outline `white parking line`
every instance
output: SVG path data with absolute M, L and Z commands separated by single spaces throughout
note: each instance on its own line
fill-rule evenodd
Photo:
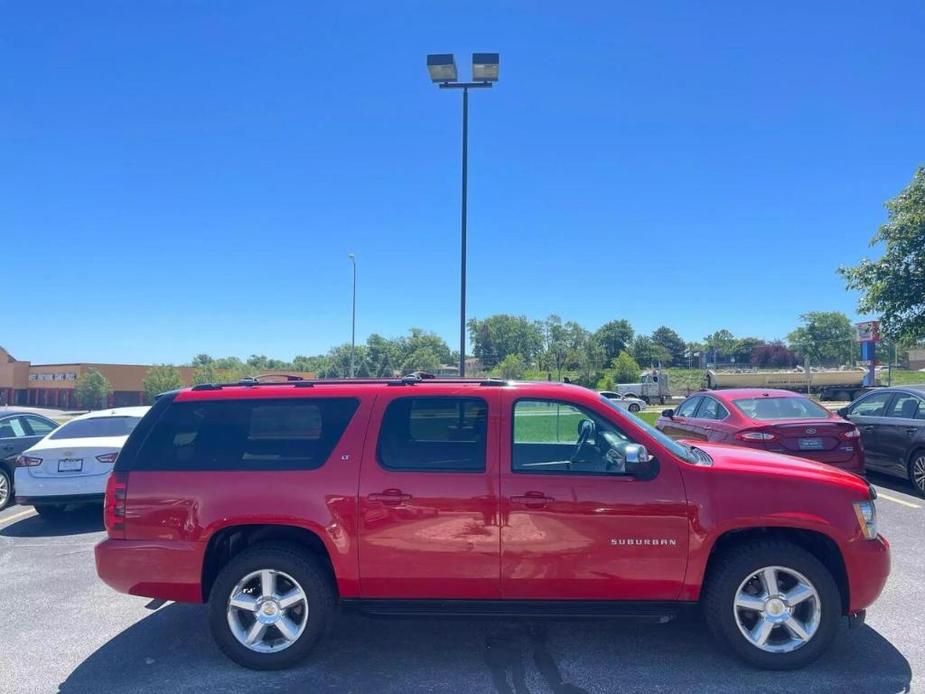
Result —
M 922 508 L 921 505 L 912 503 L 899 498 L 894 497 L 881 492 L 878 488 L 877 499 L 884 499 L 903 505 L 907 507 L 918 509 Z
M 35 515 L 36 513 L 34 510 L 30 509 L 18 513 L 4 518 L 0 518 L 0 528 L 5 527 L 15 521 L 29 516 Z

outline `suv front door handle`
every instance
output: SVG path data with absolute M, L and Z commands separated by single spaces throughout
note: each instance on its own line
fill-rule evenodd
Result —
M 368 494 L 367 499 L 372 502 L 378 502 L 387 505 L 399 505 L 412 499 L 411 494 L 406 494 L 397 489 L 389 489 L 379 493 Z
M 510 501 L 513 503 L 524 505 L 530 508 L 542 508 L 548 503 L 555 501 L 555 499 L 547 496 L 541 492 L 535 491 L 528 491 L 522 496 L 514 496 L 510 497 Z

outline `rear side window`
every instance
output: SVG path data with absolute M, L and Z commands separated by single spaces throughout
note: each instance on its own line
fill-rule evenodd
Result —
M 353 398 L 312 399 L 175 402 L 166 409 L 143 444 L 132 469 L 157 470 L 279 470 L 314 469 L 323 465 L 340 439 L 358 407 L 359 401 Z
M 54 439 L 70 439 L 83 438 L 128 436 L 142 418 L 137 417 L 119 417 L 97 417 L 72 421 L 58 428 L 49 438 Z
M 922 410 L 923 401 L 911 394 L 900 393 L 893 402 L 888 411 L 886 416 L 907 419 L 924 418 Z
M 51 422 L 41 418 L 32 416 L 26 416 L 24 418 L 33 435 L 40 436 L 44 436 L 55 429 L 57 425 Z
M 705 397 L 697 413 L 696 418 L 719 420 L 723 419 L 728 416 L 728 411 L 717 401 L 711 398 Z
M 409 471 L 484 471 L 486 467 L 486 440 L 488 404 L 481 398 L 428 397 L 424 398 L 398 398 L 389 404 L 383 417 L 378 444 L 378 459 L 383 468 L 392 470 Z

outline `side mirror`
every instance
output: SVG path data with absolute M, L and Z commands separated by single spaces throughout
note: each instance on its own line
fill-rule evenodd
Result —
M 627 474 L 642 478 L 646 478 L 651 476 L 654 469 L 654 460 L 643 445 L 637 444 L 628 444 L 625 448 L 624 452 L 625 458 L 625 470 Z
M 662 416 L 673 420 L 675 412 L 674 409 L 666 409 L 661 412 Z
M 838 415 L 843 418 L 847 418 L 849 413 L 849 407 L 846 406 L 838 409 L 837 412 Z

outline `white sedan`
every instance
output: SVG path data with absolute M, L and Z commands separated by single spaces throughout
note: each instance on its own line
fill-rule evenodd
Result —
M 600 391 L 600 394 L 610 400 L 619 407 L 626 409 L 630 412 L 636 413 L 646 408 L 647 404 L 644 400 L 638 398 L 627 396 L 611 391 Z
M 92 412 L 76 417 L 51 433 L 23 453 L 16 461 L 15 484 L 17 502 L 24 505 L 33 505 L 38 513 L 45 516 L 59 516 L 68 504 L 102 503 L 108 477 L 118 454 L 130 433 L 150 407 L 127 407 Z

